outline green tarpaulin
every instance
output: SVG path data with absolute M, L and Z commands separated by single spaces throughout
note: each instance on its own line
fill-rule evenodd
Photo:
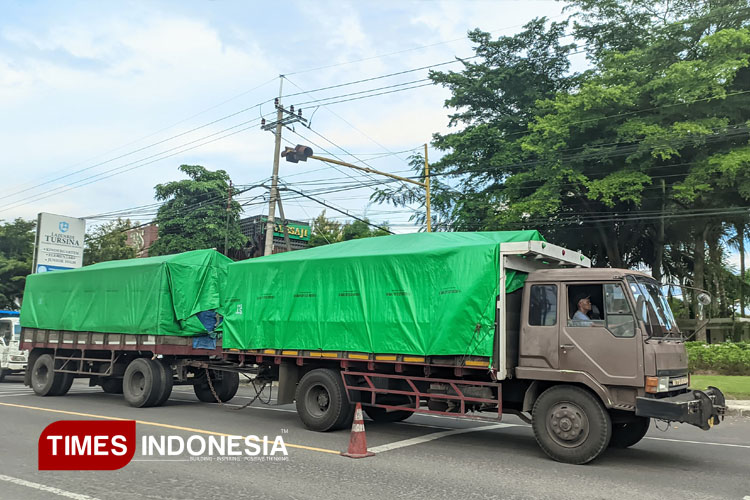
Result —
M 379 237 L 356 240 L 234 263 L 229 266 L 223 309 L 225 320 L 223 344 L 225 348 L 327 350 L 423 355 L 459 355 L 492 356 L 496 300 L 499 284 L 499 248 L 502 243 L 544 239 L 537 231 L 444 233 L 421 233 Z M 507 293 L 522 287 L 526 275 L 507 276 Z
M 221 289 L 225 283 L 227 267 L 231 260 L 213 250 L 198 250 L 173 255 L 105 262 L 73 270 L 34 274 L 27 277 L 21 313 L 21 326 L 44 329 L 139 334 L 191 336 L 205 334 L 206 330 L 196 316 L 198 312 L 219 309 Z

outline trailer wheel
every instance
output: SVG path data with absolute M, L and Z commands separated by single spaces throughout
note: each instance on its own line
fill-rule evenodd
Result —
M 363 407 L 364 411 L 373 421 L 378 422 L 390 423 L 402 421 L 412 416 L 414 412 L 403 410 L 388 411 L 383 408 L 368 406 Z
M 161 406 L 166 402 L 171 394 L 173 387 L 173 375 L 171 367 L 162 361 L 156 361 L 157 368 L 161 371 L 160 381 L 162 390 L 153 406 Z
M 162 393 L 161 370 L 157 365 L 158 361 L 145 358 L 138 358 L 129 363 L 123 378 L 123 393 L 126 401 L 133 407 L 146 407 L 153 406 Z
M 230 401 L 237 393 L 239 385 L 239 374 L 234 372 L 223 371 L 221 375 L 221 379 L 216 379 L 216 372 L 213 370 L 209 370 L 211 377 L 211 383 L 220 401 L 223 403 Z M 207 403 L 216 403 L 217 399 L 211 391 L 204 372 L 200 380 L 195 383 L 193 387 L 197 398 L 201 401 Z
M 643 439 L 649 428 L 650 422 L 650 418 L 646 417 L 634 416 L 628 421 L 619 423 L 613 423 L 612 428 L 612 434 L 609 446 L 615 448 L 626 448 L 634 445 Z
M 320 368 L 311 371 L 304 375 L 298 385 L 295 396 L 297 413 L 305 426 L 311 430 L 323 432 L 343 428 L 353 417 L 352 405 L 348 401 L 342 379 L 338 371 Z
M 123 394 L 123 379 L 119 378 L 105 378 L 101 384 L 101 386 L 104 392 L 110 394 Z
M 543 392 L 535 402 L 532 417 L 532 425 L 535 437 L 539 445 L 546 454 L 557 461 L 573 464 L 585 464 L 600 455 L 608 446 L 612 432 L 610 416 L 602 404 L 593 394 L 579 387 L 564 385 L 550 387 Z
M 54 359 L 52 355 L 48 354 L 43 354 L 37 357 L 31 370 L 31 384 L 32 388 L 37 395 L 44 396 L 53 396 L 62 395 L 66 393 L 72 383 L 72 374 L 54 373 Z

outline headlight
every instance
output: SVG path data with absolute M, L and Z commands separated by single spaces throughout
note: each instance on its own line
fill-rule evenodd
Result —
M 663 376 L 661 377 L 646 377 L 646 386 L 645 391 L 649 393 L 669 392 L 669 376 Z
M 26 360 L 26 356 L 20 355 L 11 355 L 10 357 L 10 361 L 13 362 L 25 362 Z

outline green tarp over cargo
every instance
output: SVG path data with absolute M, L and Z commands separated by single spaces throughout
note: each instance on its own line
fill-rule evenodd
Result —
M 423 355 L 459 355 L 492 356 L 496 300 L 499 284 L 499 250 L 502 243 L 544 239 L 537 231 L 444 233 L 421 233 L 367 238 L 238 262 L 230 265 L 223 308 L 225 319 L 223 344 L 224 348 L 327 350 Z M 525 276 L 507 276 L 507 293 L 523 286 Z
M 220 294 L 225 282 L 227 267 L 232 261 L 214 250 L 197 250 L 173 255 L 105 262 L 71 270 L 34 274 L 27 277 L 21 313 L 21 326 L 44 329 L 139 334 L 189 336 L 205 334 L 206 330 L 196 316 L 198 312 L 218 309 L 220 305 Z

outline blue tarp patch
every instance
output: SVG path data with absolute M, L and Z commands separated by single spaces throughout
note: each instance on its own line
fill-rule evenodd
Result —
M 216 350 L 216 337 L 211 337 L 209 334 L 200 336 L 193 337 L 193 349 L 203 349 Z

